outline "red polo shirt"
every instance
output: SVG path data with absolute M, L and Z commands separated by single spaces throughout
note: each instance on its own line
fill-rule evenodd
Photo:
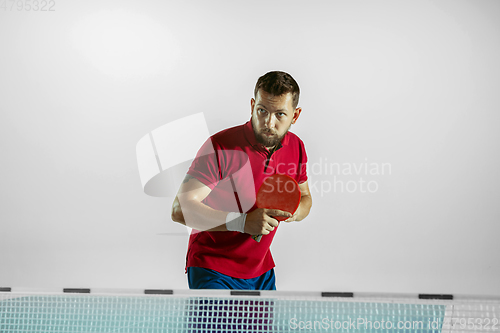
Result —
M 203 203 L 217 210 L 228 212 L 250 212 L 255 209 L 255 196 L 261 185 L 267 177 L 275 173 L 286 174 L 294 178 L 299 184 L 307 181 L 307 173 L 306 168 L 307 156 L 303 142 L 295 134 L 288 132 L 283 139 L 277 150 L 273 153 L 256 141 L 251 122 L 224 130 L 211 136 L 200 149 L 187 173 L 212 189 L 209 195 L 204 199 Z M 275 266 L 270 250 L 270 246 L 274 237 L 277 227 L 272 233 L 263 236 L 260 243 L 255 242 L 249 234 L 231 231 L 217 232 L 200 231 L 193 229 L 189 241 L 186 267 L 199 267 L 211 269 L 232 277 L 248 279 L 260 276 Z

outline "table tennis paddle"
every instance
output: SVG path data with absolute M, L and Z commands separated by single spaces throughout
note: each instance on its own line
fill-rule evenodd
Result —
M 277 209 L 289 212 L 293 215 L 299 206 L 301 197 L 301 192 L 298 183 L 291 176 L 280 174 L 274 174 L 265 179 L 265 180 L 259 189 L 256 196 L 256 204 L 257 208 Z M 256 241 L 260 242 L 262 235 L 255 235 L 251 237 Z M 287 217 L 277 216 L 278 217 L 272 217 L 279 221 L 283 221 L 287 219 Z

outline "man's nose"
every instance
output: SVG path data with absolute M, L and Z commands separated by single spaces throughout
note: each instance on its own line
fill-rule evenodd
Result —
M 270 129 L 274 129 L 275 125 L 275 116 L 274 118 L 273 114 L 269 114 L 266 118 L 265 121 L 266 127 Z

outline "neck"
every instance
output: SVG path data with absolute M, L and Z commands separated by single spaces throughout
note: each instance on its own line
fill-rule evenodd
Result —
M 279 145 L 277 145 L 270 147 L 266 147 L 270 152 L 274 152 L 278 146 Z

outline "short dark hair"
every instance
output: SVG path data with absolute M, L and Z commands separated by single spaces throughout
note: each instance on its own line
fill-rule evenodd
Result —
M 275 96 L 280 96 L 284 94 L 291 93 L 293 100 L 293 107 L 296 108 L 298 104 L 299 99 L 300 91 L 299 87 L 297 83 L 291 75 L 287 73 L 279 71 L 271 71 L 260 77 L 257 82 L 255 87 L 254 94 L 255 99 L 257 98 L 257 94 L 260 89 L 266 92 Z

